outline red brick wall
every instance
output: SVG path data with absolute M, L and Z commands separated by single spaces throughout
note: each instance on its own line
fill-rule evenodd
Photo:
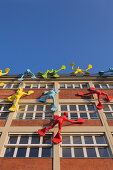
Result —
M 52 159 L 50 158 L 0 158 L 0 170 L 52 170 Z
M 0 120 L 0 127 L 4 127 L 6 123 L 6 120 Z
M 93 98 L 91 94 L 91 96 L 87 96 L 83 97 L 77 95 L 77 93 L 81 92 L 86 93 L 90 92 L 86 89 L 60 89 L 59 96 L 60 99 L 79 99 L 83 98 L 84 99 L 92 99 Z
M 11 126 L 47 126 L 51 125 L 50 120 L 13 120 L 11 124 Z M 63 126 L 102 126 L 102 125 L 100 120 L 85 120 L 85 123 L 81 124 L 73 124 L 69 122 L 63 122 Z
M 69 159 L 61 158 L 60 161 L 60 170 L 113 170 L 113 160 L 110 158 L 106 159 L 108 158 L 105 159 L 103 157 L 102 159 L 98 158 L 92 158 L 94 159 L 87 158 L 89 159 L 85 158 L 73 158 Z
M 109 126 L 113 126 L 113 120 L 107 120 L 107 122 Z

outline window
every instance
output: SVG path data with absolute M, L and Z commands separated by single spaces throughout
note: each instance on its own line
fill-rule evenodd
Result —
M 35 89 L 50 89 L 54 88 L 54 84 L 28 84 L 26 83 L 23 88 L 30 89 L 28 88 Z
M 8 139 L 8 141 L 6 145 L 5 146 L 4 157 L 35 157 L 52 157 L 52 139 L 51 141 L 52 136 L 51 134 L 47 134 L 43 137 L 36 134 L 25 134 L 11 134 Z
M 113 83 L 106 83 L 108 84 L 103 83 L 99 84 L 101 83 L 94 83 L 94 87 L 97 89 L 109 89 L 107 88 L 112 89 L 113 89 Z
M 113 119 L 113 104 L 105 104 L 107 105 L 102 105 L 104 106 L 103 111 L 104 112 L 107 119 Z
M 88 119 L 99 119 L 99 115 L 95 105 L 93 104 L 80 104 L 82 105 L 77 104 L 73 105 L 74 104 L 69 104 L 67 105 L 65 104 L 63 105 L 64 104 L 60 105 L 60 109 L 59 109 L 61 113 L 62 116 L 64 112 L 67 111 L 68 113 L 67 117 L 69 118 L 67 119 L 77 119 L 81 117 L 81 118 Z
M 7 119 L 10 111 L 8 109 L 12 106 L 9 104 L 0 104 L 0 120 L 5 119 Z
M 19 87 L 19 83 L 15 84 L 9 83 L 5 84 L 7 83 L 4 83 L 4 86 L 0 86 L 0 89 L 17 89 Z
M 18 111 L 15 119 L 40 119 L 38 120 L 43 119 L 53 119 L 54 114 L 55 113 L 51 111 L 51 105 L 40 105 L 42 104 L 38 105 L 33 104 L 29 105 L 21 105 L 20 103 L 19 107 L 19 111 Z
M 72 83 L 67 83 L 69 84 L 61 83 L 63 84 L 59 84 L 59 88 L 62 89 L 85 89 L 89 88 L 89 87 L 88 83 L 82 84 L 76 83 L 78 84 Z
M 80 134 L 75 133 L 77 134 L 65 135 L 62 134 L 61 152 L 61 157 L 78 158 L 82 158 L 87 157 L 92 158 L 99 157 L 97 158 L 102 157 L 100 158 L 110 157 L 110 153 L 107 142 L 106 141 L 104 133 L 98 134 L 99 133 L 91 134 L 86 133 Z

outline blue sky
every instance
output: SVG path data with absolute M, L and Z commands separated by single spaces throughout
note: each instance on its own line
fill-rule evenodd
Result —
M 40 72 L 38 71 L 44 72 L 48 69 L 59 69 L 62 65 L 66 65 L 67 69 L 61 73 L 69 73 L 73 71 L 71 71 L 70 62 L 74 62 L 76 68 L 78 65 L 84 69 L 89 64 L 93 65 L 92 73 L 96 73 L 101 70 L 105 70 L 113 66 L 113 0 L 2 0 L 0 3 L 0 57 L 1 61 L 0 68 L 4 70 L 7 66 L 11 69 L 10 73 L 23 73 L 28 67 L 35 73 Z

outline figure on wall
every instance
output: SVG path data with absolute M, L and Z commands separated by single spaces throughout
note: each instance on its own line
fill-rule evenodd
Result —
M 5 69 L 5 73 L 2 72 L 2 70 L 0 70 L 0 76 L 8 74 L 8 73 L 10 70 L 11 69 L 7 68 Z M 0 83 L 0 86 L 4 86 L 4 83 Z
M 58 70 L 50 69 L 52 70 L 47 70 L 44 74 L 40 72 L 38 72 L 38 75 L 40 75 L 44 78 L 47 78 L 48 76 L 48 74 L 56 78 L 59 77 L 61 77 L 57 74 L 56 73 L 62 70 L 65 70 L 66 68 L 65 64 L 64 66 L 63 64 L 62 67 Z
M 109 72 L 113 73 L 113 68 L 110 68 L 106 71 L 101 71 L 100 70 L 99 75 L 104 75 L 104 73 L 108 73 Z
M 53 102 L 53 104 L 51 110 L 52 111 L 57 111 L 58 109 L 55 103 L 55 101 L 54 96 L 58 94 L 59 91 L 60 93 L 60 90 L 54 90 L 54 89 L 53 87 L 50 91 L 46 91 L 42 94 L 47 96 L 44 97 L 46 98 L 40 98 L 39 101 L 44 102 L 48 101 L 47 100 L 47 99 L 52 98 Z
M 77 119 L 79 120 L 74 121 L 70 120 L 67 118 L 66 119 L 67 113 L 68 112 L 64 112 L 64 115 L 63 116 L 59 116 L 55 115 L 54 117 L 54 121 L 52 126 L 46 127 L 42 129 L 40 129 L 38 130 L 38 134 L 42 136 L 45 136 L 46 131 L 49 129 L 55 128 L 53 127 L 57 124 L 58 124 L 58 128 L 59 128 L 58 132 L 53 139 L 52 138 L 53 143 L 57 143 L 57 144 L 61 142 L 62 142 L 61 136 L 60 136 L 62 125 L 63 122 L 66 121 L 70 122 L 71 123 L 76 123 L 80 124 L 85 122 L 85 120 L 81 118 Z
M 35 73 L 32 73 L 30 69 L 27 69 L 23 74 L 21 77 L 21 78 L 18 79 L 18 81 L 22 81 L 24 76 L 28 76 L 31 75 L 31 79 L 35 79 L 37 77 L 33 74 Z
M 95 89 L 95 88 L 92 87 L 88 90 L 90 90 L 90 92 L 85 94 L 81 92 L 80 93 L 76 93 L 80 96 L 84 96 L 88 95 L 97 94 L 98 98 L 98 102 L 99 102 L 97 106 L 95 106 L 99 109 L 103 109 L 104 107 L 101 102 L 100 100 L 100 96 L 103 95 L 107 96 L 105 98 L 109 103 L 113 98 L 106 93 Z
M 30 95 L 35 92 L 31 90 L 26 93 L 27 92 L 23 92 L 23 89 L 20 87 L 19 87 L 15 95 L 14 96 L 10 96 L 5 100 L 7 101 L 14 102 L 13 106 L 8 109 L 8 110 L 13 111 L 13 112 L 18 110 L 18 107 L 17 106 L 20 99 L 23 95 Z
M 92 68 L 92 66 L 93 65 L 89 64 L 87 69 L 85 70 L 80 69 L 78 65 L 77 69 L 72 68 L 74 67 L 74 63 L 70 63 L 70 67 L 71 66 L 73 71 L 75 71 L 74 74 L 83 74 L 85 73 L 82 73 L 84 72 L 82 71 L 87 72 L 85 74 L 89 74 L 87 71 L 88 70 Z

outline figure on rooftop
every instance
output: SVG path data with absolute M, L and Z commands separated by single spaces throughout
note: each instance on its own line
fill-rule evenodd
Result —
M 14 102 L 13 106 L 8 109 L 8 110 L 13 111 L 13 112 L 18 110 L 18 107 L 17 106 L 20 99 L 23 95 L 29 95 L 35 92 L 31 90 L 26 93 L 27 92 L 23 92 L 23 89 L 20 87 L 19 87 L 15 95 L 14 96 L 10 96 L 5 100 L 7 101 Z
M 84 96 L 88 95 L 97 94 L 98 98 L 98 102 L 99 102 L 97 106 L 95 106 L 99 109 L 103 109 L 104 107 L 101 102 L 100 100 L 100 96 L 103 95 L 107 96 L 105 98 L 109 103 L 113 98 L 106 93 L 95 89 L 95 88 L 92 87 L 88 90 L 90 90 L 90 92 L 85 94 L 81 92 L 77 94 L 80 96 Z
M 57 74 L 56 73 L 62 70 L 65 70 L 66 68 L 65 64 L 64 66 L 63 64 L 62 67 L 58 70 L 50 69 L 52 70 L 47 70 L 44 74 L 40 72 L 38 72 L 38 75 L 40 75 L 44 78 L 47 78 L 48 76 L 48 74 L 56 78 L 59 77 L 61 77 Z
M 28 76 L 31 75 L 31 79 L 35 79 L 37 77 L 33 74 L 35 73 L 32 73 L 30 69 L 27 69 L 23 74 L 21 77 L 21 78 L 18 79 L 18 81 L 22 81 L 24 76 Z
M 2 70 L 0 70 L 0 76 L 8 74 L 8 73 L 10 70 L 11 69 L 7 68 L 5 69 L 5 73 L 2 73 Z M 0 86 L 4 86 L 4 83 L 0 83 Z
M 47 100 L 47 99 L 52 98 L 53 102 L 53 104 L 51 110 L 53 111 L 57 111 L 58 109 L 56 105 L 55 106 L 55 101 L 54 96 L 58 94 L 59 91 L 60 93 L 60 90 L 54 90 L 54 89 L 53 87 L 50 91 L 46 91 L 42 94 L 47 96 L 44 97 L 46 98 L 40 98 L 39 101 L 44 102 L 48 101 Z
M 101 71 L 100 70 L 99 75 L 103 75 L 104 73 L 108 73 L 109 72 L 113 73 L 113 68 L 110 68 L 106 71 Z
M 53 127 L 57 124 L 58 124 L 58 128 L 59 128 L 58 132 L 53 139 L 52 138 L 53 143 L 57 143 L 57 144 L 61 142 L 62 142 L 61 136 L 60 136 L 62 125 L 63 122 L 66 121 L 70 122 L 71 123 L 78 123 L 78 124 L 86 122 L 83 120 L 85 119 L 79 118 L 79 119 L 75 121 L 69 120 L 67 117 L 66 119 L 67 113 L 68 112 L 64 112 L 64 115 L 63 116 L 59 116 L 55 115 L 54 118 L 53 125 L 48 127 L 44 127 L 46 128 L 40 129 L 38 130 L 38 134 L 42 136 L 45 136 L 46 131 L 49 129 L 55 128 Z
M 87 69 L 85 70 L 80 69 L 78 65 L 77 69 L 72 68 L 74 67 L 74 63 L 70 63 L 70 67 L 71 66 L 73 71 L 75 71 L 74 74 L 84 74 L 83 71 L 87 73 L 85 74 L 90 74 L 86 71 L 92 68 L 92 65 L 89 64 Z

